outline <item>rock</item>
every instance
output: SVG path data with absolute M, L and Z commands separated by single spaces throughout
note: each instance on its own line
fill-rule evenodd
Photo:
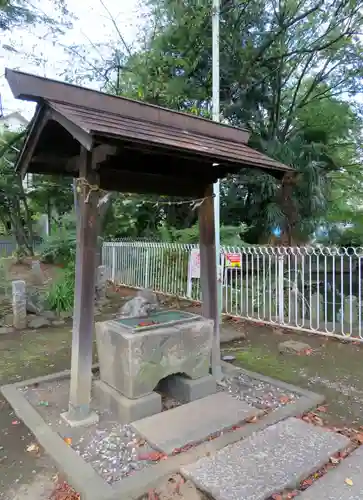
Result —
M 37 285 L 43 285 L 45 281 L 45 278 L 42 270 L 40 264 L 40 262 L 36 260 L 37 261 L 32 261 L 32 267 L 31 278 L 33 283 Z
M 309 344 L 298 341 L 290 340 L 286 340 L 288 341 L 282 342 L 280 343 L 278 347 L 280 353 L 291 354 L 298 354 L 307 350 L 311 350 L 311 346 Z
M 0 335 L 4 335 L 13 333 L 14 332 L 14 328 L 12 327 L 7 326 L 3 327 L 0 327 Z
M 73 311 L 63 311 L 61 312 L 60 313 L 60 318 L 63 319 L 68 319 L 73 317 Z
M 43 327 L 49 326 L 50 325 L 50 321 L 47 319 L 41 316 L 33 316 L 28 322 L 28 327 L 32 329 L 37 329 Z
M 222 357 L 222 359 L 223 361 L 232 363 L 233 362 L 236 360 L 236 357 L 232 355 L 226 355 Z
M 41 314 L 44 310 L 44 301 L 45 303 L 44 296 L 34 287 L 28 287 L 27 289 L 26 306 L 27 312 L 34 314 Z
M 142 297 L 147 300 L 150 304 L 154 304 L 154 305 L 158 306 L 158 301 L 157 296 L 152 290 L 148 289 L 143 289 L 139 291 L 138 292 L 136 296 L 137 297 Z
M 8 314 L 4 316 L 3 322 L 5 326 L 12 326 L 13 324 L 13 314 Z
M 58 318 L 57 314 L 54 311 L 48 310 L 41 312 L 41 316 L 42 316 L 47 319 L 52 321 L 58 319 Z
M 143 290 L 138 292 L 137 296 L 127 301 L 121 308 L 119 312 L 119 317 L 143 317 L 147 316 L 158 308 L 158 301 L 155 293 L 149 290 Z
M 51 324 L 52 324 L 52 326 L 56 327 L 63 326 L 65 324 L 65 320 L 61 319 L 56 319 L 58 320 L 53 320 Z

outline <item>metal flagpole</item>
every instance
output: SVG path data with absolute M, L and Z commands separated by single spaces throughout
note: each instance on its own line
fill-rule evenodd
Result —
M 219 320 L 215 326 L 213 351 L 212 356 L 212 373 L 217 381 L 221 381 L 223 377 L 220 360 L 221 360 L 220 345 L 220 329 L 221 305 L 221 283 L 220 252 L 220 185 L 219 180 L 213 185 L 214 201 L 215 240 L 216 252 L 218 292 L 218 316 Z M 219 42 L 220 20 L 220 0 L 213 0 L 212 7 L 212 117 L 213 121 L 220 122 L 220 49 Z

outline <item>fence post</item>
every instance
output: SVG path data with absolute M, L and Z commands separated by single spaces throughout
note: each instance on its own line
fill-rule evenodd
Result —
M 144 287 L 145 289 L 149 288 L 149 272 L 150 254 L 150 249 L 148 248 L 146 248 L 145 257 L 145 276 Z
M 284 255 L 279 255 L 278 258 L 278 281 L 277 285 L 278 289 L 278 311 L 279 323 L 284 323 Z
M 112 255 L 111 272 L 111 279 L 112 283 L 115 283 L 116 265 L 116 248 L 114 244 L 112 247 Z

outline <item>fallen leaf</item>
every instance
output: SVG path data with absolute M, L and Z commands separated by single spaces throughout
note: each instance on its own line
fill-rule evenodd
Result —
M 332 464 L 336 465 L 340 463 L 340 460 L 339 459 L 334 457 L 330 457 L 330 459 L 329 459 Z
M 287 396 L 284 395 L 280 397 L 279 400 L 282 404 L 288 404 L 286 403 L 290 402 L 290 398 Z
M 304 488 L 308 488 L 307 487 L 312 485 L 313 481 L 313 478 L 312 479 L 311 477 L 306 479 L 302 482 L 301 486 Z
M 26 449 L 27 452 L 34 453 L 38 454 L 40 450 L 38 445 L 35 443 L 31 443 Z
M 282 495 L 278 494 L 273 494 L 272 497 L 273 500 L 283 500 L 283 499 Z
M 317 411 L 321 413 L 326 413 L 327 411 L 327 406 L 320 406 L 316 408 L 316 412 Z
M 255 415 L 251 417 L 246 420 L 246 423 L 253 423 L 257 422 L 257 416 Z
M 357 442 L 360 444 L 363 444 L 363 433 L 357 433 L 354 439 L 358 441 Z
M 299 491 L 298 490 L 294 490 L 290 492 L 289 493 L 287 498 L 291 499 L 297 497 L 299 495 Z
M 65 437 L 64 440 L 65 443 L 69 445 L 72 445 L 72 438 L 70 437 Z
M 166 459 L 167 457 L 164 453 L 158 452 L 149 452 L 151 453 L 144 454 L 140 454 L 138 458 L 140 459 L 138 460 L 157 461 L 158 461 L 162 459 Z
M 319 416 L 315 415 L 314 414 L 313 419 L 314 423 L 320 426 L 323 426 L 324 424 L 324 422 Z
M 350 486 L 353 486 L 353 482 L 352 479 L 348 478 L 346 478 L 345 481 L 346 484 Z

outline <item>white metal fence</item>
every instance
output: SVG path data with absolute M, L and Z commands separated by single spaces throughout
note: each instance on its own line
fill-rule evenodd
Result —
M 310 247 L 289 248 L 283 247 L 253 246 L 240 248 L 222 247 L 221 251 L 223 312 L 254 321 L 277 325 L 282 325 L 317 333 L 362 339 L 362 270 L 363 248 L 347 248 L 343 249 Z M 103 264 L 107 267 L 108 278 L 117 284 L 140 288 L 151 288 L 159 292 L 197 300 L 201 300 L 200 283 L 191 255 L 198 255 L 198 246 L 194 245 L 138 241 L 128 242 L 108 242 L 103 244 Z

